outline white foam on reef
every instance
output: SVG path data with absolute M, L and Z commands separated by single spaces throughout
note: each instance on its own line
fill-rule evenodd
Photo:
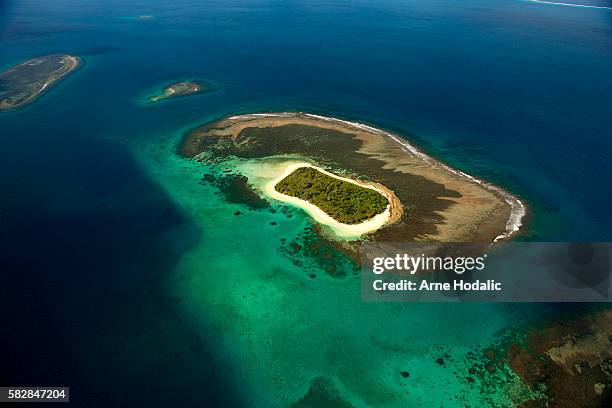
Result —
M 511 213 L 506 223 L 506 230 L 495 238 L 493 242 L 497 242 L 508 238 L 519 230 L 522 225 L 522 220 L 526 213 L 526 208 L 522 201 L 510 193 L 497 186 L 491 184 L 458 170 L 454 169 L 443 163 L 429 156 L 418 149 L 402 138 L 382 130 L 363 124 L 339 119 L 301 112 L 283 112 L 279 113 L 268 113 L 248 114 L 230 117 L 230 119 L 235 120 L 263 117 L 288 117 L 303 116 L 312 118 L 323 121 L 341 123 L 362 130 L 389 137 L 402 146 L 402 149 L 422 159 L 432 166 L 441 168 L 454 174 L 464 177 L 501 196 L 508 204 L 511 208 Z
M 536 3 L 540 3 L 554 5 L 573 7 L 585 8 L 598 9 L 603 9 L 612 10 L 612 7 L 605 6 L 587 5 L 581 4 L 567 3 L 559 2 L 555 2 L 540 0 L 526 0 L 528 1 Z

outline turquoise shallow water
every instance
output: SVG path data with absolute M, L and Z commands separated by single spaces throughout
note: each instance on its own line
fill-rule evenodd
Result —
M 221 406 L 285 406 L 305 394 L 314 377 L 330 378 L 342 398 L 357 406 L 505 406 L 524 395 L 524 389 L 509 376 L 499 374 L 510 383 L 499 387 L 466 380 L 468 352 L 495 342 L 503 330 L 559 312 L 553 305 L 505 305 L 365 304 L 360 302 L 359 281 L 349 273 L 345 279 L 333 279 L 311 262 L 298 267 L 281 249 L 309 225 L 308 217 L 296 210 L 289 219 L 281 212 L 253 211 L 225 202 L 211 185 L 200 183 L 204 173 L 220 170 L 181 159 L 175 152 L 183 132 L 197 124 L 230 114 L 266 111 L 302 110 L 367 123 L 400 133 L 446 163 L 501 185 L 525 199 L 531 210 L 522 239 L 563 240 L 609 240 L 610 148 L 612 77 L 611 13 L 603 11 L 552 7 L 507 0 L 372 2 L 199 2 L 186 0 L 146 2 L 56 0 L 52 2 L 6 1 L 0 4 L 0 67 L 50 52 L 69 52 L 84 56 L 85 66 L 25 110 L 0 115 L 2 248 L 10 258 L 0 298 L 5 310 L 15 310 L 6 320 L 1 349 L 11 350 L 1 382 L 71 383 L 79 407 L 91 400 L 117 405 L 184 406 L 205 402 Z M 153 88 L 183 78 L 207 78 L 220 85 L 217 91 L 149 106 L 140 101 Z
M 294 266 L 283 252 L 281 239 L 292 240 L 311 222 L 301 211 L 292 210 L 290 220 L 282 212 L 250 211 L 243 205 L 229 205 L 214 195 L 216 189 L 200 182 L 201 176 L 217 169 L 182 159 L 173 154 L 175 147 L 172 143 L 160 149 L 158 143 L 152 143 L 141 152 L 149 170 L 202 228 L 201 239 L 183 258 L 168 280 L 168 288 L 178 301 L 176 307 L 188 316 L 194 326 L 223 333 L 224 345 L 235 358 L 237 376 L 245 380 L 240 390 L 244 399 L 256 406 L 286 406 L 300 398 L 314 378 L 322 376 L 333 380 L 344 398 L 355 406 L 402 406 L 407 403 L 422 406 L 448 405 L 475 406 L 483 404 L 511 405 L 529 394 L 512 375 L 502 376 L 508 383 L 505 388 L 497 389 L 480 384 L 470 384 L 466 379 L 469 365 L 465 360 L 467 352 L 478 350 L 498 335 L 511 322 L 531 317 L 529 307 L 514 307 L 502 305 L 456 305 L 450 317 L 448 305 L 361 303 L 359 278 L 351 275 L 343 279 L 334 279 L 312 264 Z M 444 356 L 446 363 L 443 367 L 435 361 Z M 410 373 L 409 380 L 400 375 L 402 370 Z M 242 215 L 234 216 L 236 210 L 243 211 Z

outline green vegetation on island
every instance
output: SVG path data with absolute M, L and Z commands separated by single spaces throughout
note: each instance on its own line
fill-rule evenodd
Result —
M 0 111 L 13 109 L 21 107 L 33 101 L 51 88 L 57 82 L 67 75 L 74 71 L 81 63 L 80 58 L 70 55 L 55 54 L 46 56 L 35 58 L 14 66 L 7 70 L 0 73 Z
M 316 206 L 339 222 L 346 224 L 357 224 L 365 221 L 383 212 L 389 204 L 387 199 L 375 190 L 368 188 L 327 175 L 311 167 L 300 167 L 276 184 L 275 188 L 278 192 L 304 200 Z

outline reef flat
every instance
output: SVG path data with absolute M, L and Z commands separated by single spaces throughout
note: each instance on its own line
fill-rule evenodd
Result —
M 519 406 L 525 408 L 551 406 L 562 408 L 610 406 L 612 399 L 612 311 L 606 308 L 583 306 L 572 312 L 563 312 L 549 319 L 512 330 L 500 343 L 489 346 L 481 357 L 471 355 L 474 363 L 469 370 L 470 375 L 490 384 L 503 367 L 507 367 L 531 389 L 530 397 Z
M 70 55 L 54 54 L 46 56 L 35 58 L 14 66 L 6 71 L 0 72 L 0 111 L 18 108 L 34 101 L 60 80 L 75 70 L 81 63 L 80 58 Z
M 397 196 L 402 207 L 401 215 L 381 228 L 367 235 L 367 239 L 384 242 L 435 241 L 448 242 L 489 242 L 508 237 L 520 227 L 525 210 L 521 201 L 502 189 L 458 171 L 424 154 L 398 136 L 366 125 L 304 113 L 272 113 L 234 116 L 200 126 L 188 133 L 181 148 L 182 154 L 192 157 L 204 154 L 217 160 L 226 160 L 231 157 L 249 160 L 276 157 L 299 157 L 322 167 L 358 180 L 366 180 L 385 186 Z

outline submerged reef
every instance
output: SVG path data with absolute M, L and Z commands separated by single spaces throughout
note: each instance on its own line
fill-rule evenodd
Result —
M 571 313 L 562 313 L 556 318 L 522 325 L 508 331 L 500 340 L 498 344 L 489 345 L 482 350 L 468 353 L 466 360 L 472 363 L 465 375 L 469 384 L 479 383 L 490 390 L 497 387 L 508 388 L 512 378 L 516 377 L 528 387 L 529 393 L 522 396 L 520 408 L 553 407 L 563 408 L 586 407 L 608 407 L 612 405 L 612 310 L 606 307 L 580 307 Z

